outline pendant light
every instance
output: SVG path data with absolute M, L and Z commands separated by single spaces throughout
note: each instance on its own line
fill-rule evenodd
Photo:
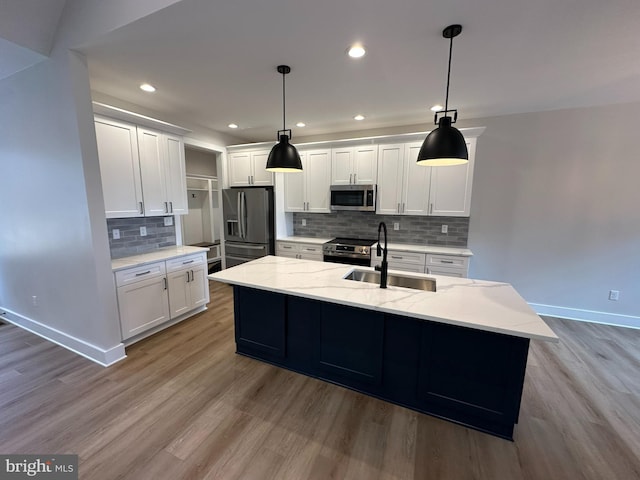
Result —
M 448 102 L 453 38 L 459 35 L 462 30 L 462 26 L 457 24 L 446 27 L 443 31 L 443 37 L 450 39 L 449 61 L 448 66 L 445 108 L 443 112 L 436 112 L 434 119 L 434 123 L 439 124 L 437 128 L 431 131 L 425 140 L 419 152 L 417 162 L 419 165 L 430 166 L 443 166 L 464 164 L 468 162 L 468 152 L 465 140 L 463 136 L 459 130 L 451 125 L 457 121 L 457 109 L 448 110 Z M 438 113 L 442 113 L 445 115 L 438 121 Z M 447 113 L 454 112 L 453 120 Z
M 276 70 L 283 75 L 283 129 L 277 132 L 278 138 L 278 143 L 272 149 L 269 155 L 266 166 L 266 170 L 274 172 L 283 172 L 287 173 L 296 172 L 302 172 L 302 164 L 299 154 L 294 146 L 289 143 L 291 136 L 291 130 L 286 128 L 285 105 L 285 75 L 290 74 L 291 68 L 286 65 L 279 65 Z

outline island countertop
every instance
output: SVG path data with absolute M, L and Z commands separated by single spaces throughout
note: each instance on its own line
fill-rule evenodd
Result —
M 374 270 L 372 268 L 271 256 L 267 256 L 209 275 L 209 279 L 225 283 L 355 307 L 426 320 L 527 338 L 557 342 L 559 338 L 532 309 L 510 284 L 444 276 L 398 272 L 406 276 L 434 278 L 436 282 L 436 293 L 391 286 L 380 290 L 379 285 L 343 279 L 354 269 Z

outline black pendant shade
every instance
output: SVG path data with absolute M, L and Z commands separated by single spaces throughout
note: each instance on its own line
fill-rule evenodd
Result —
M 457 120 L 457 110 L 448 110 L 448 102 L 453 38 L 457 36 L 461 33 L 462 29 L 461 25 L 450 25 L 443 30 L 443 37 L 450 39 L 450 45 L 446 93 L 445 108 L 443 112 L 444 116 L 437 121 L 438 113 L 434 114 L 438 127 L 429 133 L 422 146 L 418 155 L 417 164 L 427 166 L 446 166 L 463 164 L 468 162 L 468 152 L 465 140 L 461 132 L 451 125 Z M 456 112 L 453 118 L 447 114 L 450 112 Z
M 286 65 L 279 65 L 276 70 L 283 75 L 283 129 L 278 131 L 278 143 L 272 149 L 269 155 L 266 166 L 266 170 L 274 172 L 293 173 L 303 171 L 301 159 L 295 147 L 288 142 L 291 137 L 291 130 L 285 129 L 286 125 L 285 106 L 285 75 L 291 72 L 291 68 Z
M 300 156 L 295 147 L 289 143 L 289 135 L 282 134 L 279 138 L 279 142 L 273 147 L 269 155 L 266 167 L 267 170 L 275 172 L 302 172 L 302 165 Z

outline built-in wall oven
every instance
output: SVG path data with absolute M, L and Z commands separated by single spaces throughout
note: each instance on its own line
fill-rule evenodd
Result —
M 377 242 L 374 240 L 348 238 L 336 238 L 323 244 L 323 258 L 325 262 L 340 263 L 363 266 L 371 266 L 371 255 L 372 247 Z

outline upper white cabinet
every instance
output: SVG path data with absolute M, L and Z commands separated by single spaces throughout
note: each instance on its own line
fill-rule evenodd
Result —
M 149 216 L 178 215 L 187 213 L 186 176 L 184 158 L 184 146 L 181 137 L 102 117 L 95 116 L 96 135 L 104 195 L 106 218 Z
M 299 151 L 304 171 L 300 173 L 284 173 L 284 208 L 286 212 L 301 212 L 305 211 L 313 213 L 330 213 L 331 158 L 331 149 L 320 149 L 316 150 Z
M 270 150 L 259 150 L 257 151 L 245 151 L 232 153 L 228 155 L 229 177 L 229 184 L 231 187 L 244 186 L 268 186 L 273 185 L 273 174 L 265 169 Z
M 416 161 L 422 142 L 399 144 L 378 145 L 378 170 L 379 171 L 377 214 L 450 216 L 469 216 L 475 149 L 475 139 L 469 139 L 467 143 L 469 154 L 469 161 L 466 165 L 435 167 L 426 167 L 418 165 Z
M 337 148 L 332 149 L 332 164 L 331 168 L 332 174 L 331 184 L 336 185 L 365 184 L 377 184 L 378 152 L 378 145 L 366 145 L 364 146 Z

